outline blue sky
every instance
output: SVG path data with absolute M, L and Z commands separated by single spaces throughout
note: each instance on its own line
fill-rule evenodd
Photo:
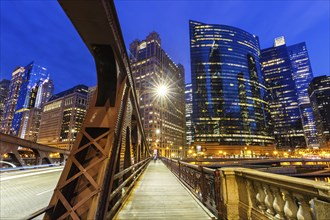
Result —
M 272 46 L 274 37 L 285 35 L 287 44 L 290 45 L 301 42 L 306 42 L 311 61 L 314 76 L 323 75 L 329 75 L 330 71 L 329 57 L 330 49 L 330 39 L 329 35 L 330 25 L 330 4 L 328 0 L 314 1 L 283 0 L 279 1 L 226 1 L 222 0 L 214 1 L 155 1 L 139 1 L 117 0 L 115 2 L 124 38 L 127 46 L 135 39 L 144 39 L 146 35 L 152 31 L 157 31 L 160 35 L 164 49 L 175 62 L 183 64 L 186 70 L 186 82 L 190 82 L 190 65 L 188 20 L 190 19 L 212 24 L 222 24 L 237 27 L 259 36 L 261 48 L 266 48 Z M 84 84 L 91 86 L 96 84 L 96 76 L 93 58 L 57 2 L 52 0 L 0 0 L 0 79 L 5 78 L 10 79 L 12 70 L 18 66 L 24 66 L 33 60 L 37 63 L 46 67 L 55 83 L 55 93 L 59 92 L 79 84 Z

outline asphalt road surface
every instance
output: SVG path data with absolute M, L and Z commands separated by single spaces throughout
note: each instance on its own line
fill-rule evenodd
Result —
M 23 219 L 33 213 L 47 206 L 50 200 L 61 173 L 63 166 L 59 167 L 54 167 L 38 169 L 18 171 L 13 171 L 0 174 L 0 220 Z

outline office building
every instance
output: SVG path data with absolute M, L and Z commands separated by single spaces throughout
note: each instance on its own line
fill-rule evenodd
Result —
M 14 87 L 10 93 L 8 97 L 8 113 L 10 117 L 5 123 L 4 127 L 10 125 L 10 128 L 5 128 L 5 131 L 13 135 L 18 136 L 22 134 L 21 138 L 23 138 L 26 131 L 27 119 L 28 111 L 35 107 L 39 107 L 53 94 L 45 93 L 41 92 L 42 85 L 45 81 L 49 81 L 49 74 L 47 73 L 47 69 L 41 66 L 37 65 L 33 62 L 32 62 L 23 68 L 19 68 L 14 71 L 13 76 L 12 82 Z M 13 117 L 10 115 L 13 114 Z
M 295 87 L 297 92 L 299 109 L 302 121 L 305 139 L 307 146 L 311 148 L 318 147 L 318 143 L 316 137 L 316 127 L 312 108 L 308 92 L 308 87 L 311 82 L 313 78 L 313 74 L 307 49 L 305 42 L 296 44 L 287 47 L 289 56 L 291 62 L 293 78 L 295 83 Z
M 13 134 L 12 123 L 16 108 L 18 98 L 20 89 L 22 82 L 22 78 L 24 71 L 24 67 L 18 67 L 13 71 L 12 76 L 12 78 L 10 82 L 9 89 L 6 100 L 3 113 L 3 119 L 1 122 L 1 132 L 5 133 L 6 134 Z
M 323 76 L 315 77 L 310 84 L 308 90 L 309 95 L 316 124 L 317 132 L 317 138 L 319 142 L 321 149 L 326 147 L 330 148 L 330 76 Z
M 277 147 L 291 149 L 298 147 L 304 147 L 306 146 L 313 147 L 317 146 L 316 137 L 316 129 L 313 114 L 308 95 L 307 88 L 312 78 L 312 72 L 305 43 L 301 43 L 290 46 L 286 46 L 284 37 L 275 38 L 274 46 L 266 49 L 261 50 L 261 54 L 260 58 L 262 66 L 262 70 L 269 93 L 269 100 L 274 131 Z
M 156 32 L 152 32 L 143 41 L 137 40 L 133 41 L 130 45 L 130 59 L 132 72 L 139 98 L 140 110 L 144 127 L 151 149 L 156 153 L 163 156 L 180 157 L 184 155 L 185 139 L 185 124 L 184 77 L 184 69 L 182 65 L 176 65 L 161 47 L 161 40 L 159 36 Z M 164 94 L 157 93 L 157 89 L 162 92 Z
M 2 123 L 3 119 L 3 115 L 5 107 L 6 98 L 8 94 L 9 90 L 10 80 L 4 79 L 0 81 L 0 120 Z M 1 128 L 1 123 L 0 126 Z
M 190 83 L 185 85 L 185 99 L 186 117 L 185 115 L 186 121 L 186 143 L 190 150 L 190 148 L 191 144 L 193 143 L 193 132 L 192 113 L 192 84 Z
M 269 152 L 273 144 L 274 140 L 270 132 L 270 126 L 268 122 L 269 112 L 268 104 L 266 101 L 267 92 L 261 72 L 259 60 L 259 42 L 258 37 L 238 28 L 224 25 L 219 25 L 207 24 L 195 21 L 189 21 L 190 35 L 190 47 L 193 106 L 194 141 L 197 153 L 203 155 L 213 155 L 230 154 L 246 156 L 252 156 L 255 154 L 265 154 Z
M 21 138 L 35 142 L 37 141 L 37 138 L 39 130 L 41 118 L 42 109 L 45 103 L 49 100 L 53 93 L 54 89 L 54 85 L 52 80 L 48 78 L 47 79 L 40 83 L 38 87 L 38 90 L 36 94 L 36 98 L 35 102 L 34 107 L 31 107 L 30 109 L 23 112 L 22 117 L 21 124 L 18 135 Z
M 76 136 L 79 131 L 84 119 L 86 113 L 87 101 L 88 87 L 84 85 L 77 85 L 75 87 L 52 96 L 49 101 L 45 104 L 41 115 L 41 119 L 37 142 L 43 144 L 64 149 L 70 150 L 75 140 Z

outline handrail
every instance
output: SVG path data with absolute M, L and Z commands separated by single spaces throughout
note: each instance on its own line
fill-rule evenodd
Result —
M 120 199 L 115 202 L 108 214 L 109 217 L 113 216 L 113 214 L 117 211 L 119 206 L 122 205 L 122 201 L 125 200 L 128 194 L 133 187 L 135 183 L 139 178 L 140 177 L 150 161 L 151 161 L 151 157 L 148 158 L 143 160 L 118 173 L 114 176 L 115 180 L 120 178 L 127 173 L 133 169 L 137 167 L 140 167 L 134 171 L 130 176 L 126 178 L 124 182 L 119 185 L 116 189 L 114 189 L 110 196 L 110 201 L 120 192 L 122 192 L 123 187 L 127 187 L 127 189 L 122 194 Z M 31 220 L 37 217 L 54 208 L 53 206 L 48 206 L 39 210 L 24 218 L 24 219 Z M 132 181 L 131 183 L 129 182 Z
M 33 213 L 25 218 L 23 219 L 31 220 L 41 215 L 49 210 L 53 208 L 53 206 L 49 206 L 45 207 Z
M 191 164 L 184 162 L 172 159 L 162 158 L 162 160 L 165 164 L 179 179 L 191 192 L 197 198 L 216 216 L 219 216 L 220 198 L 220 193 L 218 192 L 220 183 L 219 182 L 219 174 L 217 170 L 196 165 Z

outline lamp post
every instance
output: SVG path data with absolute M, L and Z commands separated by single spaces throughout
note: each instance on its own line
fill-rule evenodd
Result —
M 166 152 L 165 149 L 164 149 L 163 128 L 163 119 L 164 99 L 166 96 L 168 92 L 168 89 L 166 85 L 159 85 L 156 89 L 157 96 L 160 98 L 160 132 L 159 130 L 160 136 L 160 148 L 162 151 L 162 155 L 166 156 Z M 164 150 L 165 151 L 165 154 L 164 154 Z

